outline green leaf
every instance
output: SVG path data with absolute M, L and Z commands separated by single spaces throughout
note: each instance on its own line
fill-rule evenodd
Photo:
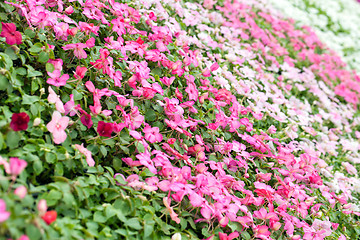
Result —
M 49 55 L 48 53 L 43 51 L 43 52 L 40 53 L 38 57 L 38 60 L 37 61 L 41 63 L 46 63 L 49 59 Z
M 31 239 L 37 240 L 41 238 L 41 233 L 39 229 L 39 228 L 36 227 L 32 224 L 26 224 L 26 234 L 29 236 L 31 236 Z
M 5 76 L 0 74 L 0 91 L 2 91 L 6 89 L 7 89 L 8 85 L 9 85 L 9 81 L 8 80 Z
M 105 158 L 107 155 L 107 151 L 106 147 L 102 145 L 100 148 L 101 155 L 102 154 Z
M 143 153 L 145 152 L 145 147 L 143 146 L 144 145 L 138 142 L 136 146 L 136 147 L 138 151 L 138 152 Z
M 144 236 L 145 238 L 150 236 L 152 234 L 154 230 L 154 224 L 152 224 L 146 223 L 144 227 Z
M 32 53 L 37 53 L 41 51 L 42 50 L 42 46 L 44 46 L 40 43 L 35 43 L 30 49 L 29 47 L 29 51 Z
M 46 195 L 45 196 L 45 200 L 47 200 L 47 204 L 48 206 L 52 206 L 56 205 L 57 201 L 61 199 L 63 194 L 61 192 L 54 189 L 53 189 Z
M 35 32 L 30 29 L 27 29 L 24 31 L 25 35 L 26 35 L 30 38 L 34 38 L 36 34 Z
M 6 143 L 8 147 L 12 149 L 12 148 L 16 148 L 18 146 L 19 142 L 21 139 L 21 134 L 19 132 L 11 131 L 6 135 Z
M 50 63 L 46 63 L 45 67 L 47 72 L 53 72 L 55 70 L 54 65 Z
M 9 59 L 16 60 L 18 58 L 13 48 L 11 47 L 9 47 L 5 49 L 5 54 L 6 54 L 11 58 Z
M 107 218 L 101 213 L 103 212 L 98 211 L 96 212 L 95 213 L 93 219 L 95 222 L 103 223 L 106 222 Z
M 32 105 L 34 103 L 38 101 L 39 101 L 39 97 L 37 96 L 32 96 L 25 94 L 24 93 L 22 97 L 23 97 L 22 105 L 23 104 Z
M 150 109 L 151 110 L 146 111 L 145 116 L 145 120 L 148 121 L 155 121 L 157 117 L 156 114 L 156 112 Z
M 83 95 L 76 90 L 74 90 L 76 89 L 72 90 L 72 94 L 73 94 L 75 102 L 77 100 L 81 100 L 83 97 Z
M 137 230 L 141 230 L 142 228 L 142 227 L 138 219 L 136 218 L 132 218 L 128 219 L 125 223 L 125 225 L 126 225 L 132 228 Z
M 246 231 L 242 231 L 241 234 L 242 237 L 247 240 L 251 239 L 251 238 L 250 234 Z
M 38 175 L 43 171 L 43 166 L 41 161 L 40 160 L 36 160 L 35 162 L 34 160 L 33 167 L 34 170 L 37 176 Z
M 45 153 L 45 158 L 48 163 L 54 163 L 56 160 L 57 159 L 56 154 L 50 152 L 46 152 L 48 153 Z
M 32 77 L 40 76 L 44 75 L 40 72 L 35 70 L 32 66 L 28 65 L 25 65 L 28 69 L 27 73 L 28 71 L 27 77 L 31 78 Z
M 4 144 L 4 139 L 2 133 L 0 133 L 0 150 L 3 148 Z

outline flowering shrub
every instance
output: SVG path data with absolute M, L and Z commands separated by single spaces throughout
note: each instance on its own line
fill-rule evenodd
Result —
M 11 239 L 205 239 L 353 239 L 359 235 L 359 209 L 357 202 L 360 191 L 356 165 L 359 161 L 359 118 L 357 110 L 359 92 L 356 73 L 346 70 L 346 66 L 334 52 L 326 48 L 309 27 L 297 28 L 292 21 L 273 15 L 256 1 L 215 1 L 193 2 L 145 0 L 116 2 L 112 0 L 62 1 L 8 1 L 0 3 L 2 26 L 0 44 L 0 155 L 1 172 L 0 191 L 0 234 Z

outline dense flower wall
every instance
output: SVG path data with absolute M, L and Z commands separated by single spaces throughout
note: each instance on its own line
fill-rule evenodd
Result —
M 0 235 L 8 239 L 229 239 L 354 239 L 360 234 L 358 201 L 360 181 L 358 177 L 360 122 L 358 107 L 360 77 L 343 62 L 340 55 L 323 44 L 310 27 L 295 24 L 294 20 L 284 18 L 259 1 L 162 1 L 158 0 L 126 1 L 102 0 L 12 1 L 0 2 L 2 26 L 0 36 Z

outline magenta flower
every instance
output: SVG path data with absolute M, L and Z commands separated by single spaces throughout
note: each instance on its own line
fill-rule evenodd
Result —
M 19 131 L 26 130 L 28 127 L 28 123 L 30 119 L 27 113 L 23 112 L 19 113 L 13 113 L 12 118 L 10 123 L 10 127 L 15 131 Z
M 47 125 L 47 129 L 52 133 L 54 142 L 57 144 L 59 144 L 65 141 L 67 137 L 65 130 L 68 125 L 69 121 L 69 118 L 67 117 L 62 117 L 60 112 L 56 111 L 55 111 L 52 116 L 52 120 Z
M 6 209 L 6 204 L 4 200 L 2 199 L 0 199 L 0 223 L 5 221 L 9 218 L 10 214 L 10 212 L 7 212 Z
M 19 175 L 25 168 L 27 166 L 27 162 L 24 160 L 15 157 L 11 157 L 13 158 L 10 158 L 10 173 L 15 176 Z
M 47 72 L 50 77 L 50 78 L 47 79 L 47 83 L 57 87 L 66 85 L 67 80 L 69 79 L 69 75 L 67 74 L 65 74 L 61 76 L 61 72 L 59 70 L 55 70 L 51 73 L 52 72 Z
M 2 21 L 2 30 L 0 36 L 1 37 L 5 37 L 6 39 L 6 43 L 10 45 L 17 44 L 22 44 L 22 36 L 20 32 L 18 31 L 16 31 L 16 27 L 14 23 L 3 23 Z
M 111 137 L 111 135 L 113 131 L 113 124 L 111 123 L 106 123 L 102 121 L 99 121 L 98 124 L 97 131 L 100 136 L 109 137 Z

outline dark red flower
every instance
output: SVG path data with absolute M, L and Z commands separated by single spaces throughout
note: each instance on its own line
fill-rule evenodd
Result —
M 28 128 L 28 124 L 30 119 L 27 113 L 23 112 L 19 113 L 13 113 L 11 121 L 10 126 L 14 131 L 18 131 L 25 130 Z
M 106 123 L 102 121 L 99 121 L 98 124 L 97 131 L 100 136 L 109 137 L 111 137 L 111 133 L 113 132 L 113 124 L 111 123 Z
M 49 225 L 56 220 L 57 216 L 57 212 L 54 210 L 50 210 L 52 211 L 47 211 L 41 218 Z
M 6 39 L 6 43 L 10 45 L 17 44 L 22 44 L 22 36 L 20 32 L 18 31 L 16 31 L 16 27 L 14 23 L 3 23 L 2 21 L 2 33 L 1 31 L 0 37 L 5 37 Z

